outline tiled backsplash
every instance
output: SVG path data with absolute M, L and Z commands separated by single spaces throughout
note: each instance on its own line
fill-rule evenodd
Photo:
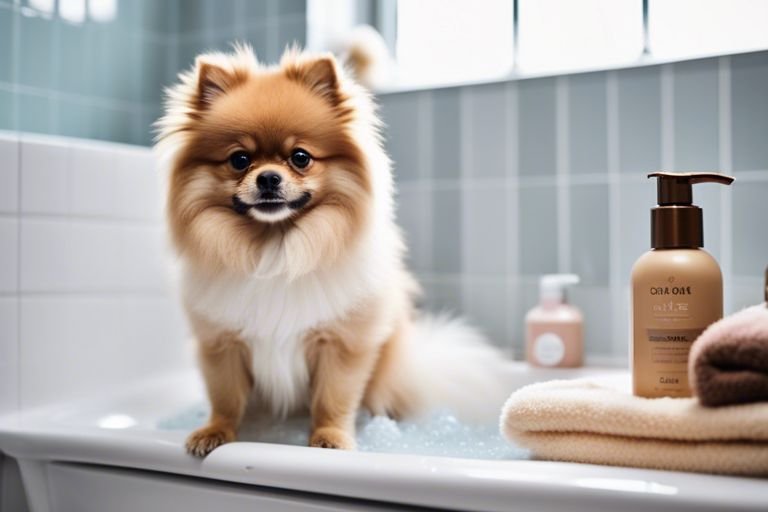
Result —
M 160 115 L 162 88 L 174 82 L 177 72 L 190 66 L 195 56 L 205 50 L 226 50 L 235 39 L 250 42 L 262 60 L 273 63 L 285 46 L 294 41 L 303 44 L 305 40 L 305 0 L 115 0 L 118 9 L 112 21 L 94 21 L 88 18 L 78 24 L 65 20 L 55 8 L 63 3 L 51 1 L 53 12 L 47 13 L 35 7 L 42 5 L 28 0 L 0 0 L 0 129 L 71 136 L 147 145 L 151 143 L 151 123 Z
M 0 133 L 0 414 L 15 409 L 78 396 L 93 389 L 104 390 L 142 376 L 188 365 L 191 359 L 184 322 L 168 276 L 168 260 L 161 210 L 163 186 L 149 149 L 116 144 L 10 133 Z
M 411 265 L 426 288 L 426 306 L 463 312 L 487 331 L 496 343 L 522 354 L 525 312 L 536 303 L 538 275 L 554 272 L 577 272 L 584 282 L 572 290 L 571 299 L 584 310 L 587 324 L 587 350 L 592 359 L 627 357 L 628 289 L 630 269 L 636 258 L 650 247 L 650 208 L 655 205 L 655 183 L 644 176 L 651 170 L 720 170 L 737 176 L 732 188 L 699 184 L 694 191 L 695 202 L 705 209 L 705 246 L 723 265 L 727 312 L 762 300 L 762 272 L 768 262 L 768 234 L 764 226 L 768 211 L 768 51 L 670 64 L 481 85 L 380 95 L 379 99 L 399 188 L 399 219 L 407 234 Z

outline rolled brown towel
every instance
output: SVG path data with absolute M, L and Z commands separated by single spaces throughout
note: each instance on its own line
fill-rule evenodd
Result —
M 692 345 L 689 361 L 689 372 L 694 393 L 702 405 L 712 407 L 763 401 L 768 401 L 768 304 L 760 304 L 746 309 L 722 319 L 708 327 Z

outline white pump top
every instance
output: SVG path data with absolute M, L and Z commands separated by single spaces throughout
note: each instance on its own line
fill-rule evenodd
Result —
M 565 290 L 567 286 L 573 285 L 579 283 L 580 279 L 578 275 L 572 274 L 549 274 L 541 276 L 540 281 L 540 302 L 547 302 L 566 303 L 566 297 Z

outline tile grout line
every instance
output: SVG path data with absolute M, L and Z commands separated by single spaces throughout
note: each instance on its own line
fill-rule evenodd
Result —
M 130 113 L 134 112 L 138 109 L 148 110 L 152 108 L 151 103 L 143 101 L 124 100 L 112 98 L 106 98 L 98 96 L 90 96 L 61 91 L 54 88 L 44 88 L 11 82 L 0 82 L 0 90 L 23 95 L 36 96 L 58 101 L 64 100 L 84 106 L 87 106 L 120 111 L 124 113 Z
M 517 85 L 513 83 L 505 88 L 506 105 L 505 114 L 506 140 L 512 145 L 509 152 L 510 158 L 506 161 L 505 186 L 505 195 L 507 199 L 505 212 L 508 224 L 506 238 L 507 268 L 504 276 L 506 304 L 507 309 L 513 311 L 517 310 L 519 306 L 519 288 L 517 284 L 509 284 L 520 273 L 519 242 L 520 211 L 519 204 L 519 191 L 517 187 L 513 187 L 512 183 L 518 178 L 519 170 L 519 137 L 518 114 L 518 90 Z M 516 314 L 508 314 L 506 322 L 507 347 L 503 347 L 510 351 L 511 357 L 515 356 L 517 334 Z M 521 338 L 520 349 L 523 350 Z
M 434 210 L 433 189 L 431 182 L 433 178 L 432 165 L 434 159 L 432 153 L 432 124 L 433 96 L 431 91 L 418 93 L 419 111 L 419 127 L 418 136 L 421 150 L 419 165 L 419 174 L 424 178 L 427 185 L 424 194 L 425 203 L 423 223 L 426 229 L 423 230 L 425 237 L 423 242 L 425 249 L 425 258 L 428 264 L 432 266 L 434 250 L 434 239 L 433 226 Z
M 16 340 L 16 407 L 18 411 L 21 407 L 21 377 L 22 345 L 21 341 L 22 337 L 22 307 L 21 294 L 22 284 L 21 280 L 22 250 L 22 219 L 21 215 L 22 179 L 21 175 L 22 163 L 22 145 L 21 138 L 17 136 L 17 163 L 17 191 L 17 245 L 16 249 L 17 257 L 16 295 L 16 315 L 17 319 Z
M 266 25 L 267 39 L 266 51 L 270 59 L 279 59 L 279 34 L 278 29 L 279 23 L 272 22 L 273 18 L 277 18 L 276 14 L 278 10 L 277 5 L 278 0 L 267 0 L 267 14 L 266 18 L 271 21 Z
M 60 45 L 55 43 L 61 40 L 61 23 L 56 20 L 52 22 L 52 37 L 50 49 L 53 61 L 54 88 L 50 98 L 51 107 L 49 114 L 50 131 L 53 133 L 58 133 L 60 108 L 59 108 L 61 101 L 59 97 L 61 74 L 61 49 Z
M 609 279 L 612 301 L 621 308 L 625 302 L 624 300 L 621 282 L 620 267 L 620 190 L 619 171 L 620 163 L 619 146 L 620 142 L 619 125 L 619 105 L 618 76 L 616 71 L 606 73 L 606 99 L 607 157 L 610 195 L 609 200 Z M 621 321 L 621 310 L 613 312 L 611 320 L 613 326 L 612 330 L 614 339 L 612 350 L 614 357 L 621 355 L 623 351 L 619 345 L 626 334 Z
M 675 164 L 675 136 L 674 132 L 675 128 L 674 109 L 674 79 L 673 66 L 670 64 L 666 64 L 661 67 L 660 81 L 661 89 L 660 113 L 661 123 L 661 162 L 663 170 L 674 170 Z
M 568 131 L 569 117 L 569 82 L 567 77 L 558 77 L 556 81 L 556 102 L 555 115 L 556 137 L 556 179 L 557 183 L 556 194 L 557 199 L 556 210 L 558 230 L 558 271 L 565 274 L 571 270 L 570 259 L 571 253 L 570 210 L 569 169 L 569 135 Z
M 147 41 L 143 36 L 139 36 L 139 58 L 140 64 L 136 77 L 132 77 L 136 82 L 136 88 L 137 96 L 143 104 L 145 102 L 144 93 L 145 82 L 148 75 L 147 71 L 146 54 L 143 50 Z M 135 113 L 132 120 L 133 125 L 131 131 L 134 143 L 145 140 L 143 136 L 143 110 Z
M 168 297 L 168 290 L 165 288 L 126 289 L 114 288 L 106 288 L 104 289 L 39 289 L 14 292 L 0 292 L 0 298 L 16 298 L 20 303 L 21 299 L 30 298 L 71 297 L 85 297 L 89 298 L 98 297 L 121 298 L 125 297 L 148 298 Z
M 12 129 L 19 131 L 20 125 L 20 114 L 18 85 L 20 72 L 20 57 L 21 53 L 20 49 L 21 43 L 21 16 L 14 13 L 12 16 L 12 65 L 11 76 L 12 82 L 10 91 L 13 95 L 13 102 L 11 118 Z
M 732 116 L 731 93 L 731 77 L 730 58 L 726 56 L 718 59 L 718 99 L 719 141 L 719 166 L 722 172 L 730 174 L 733 166 L 732 159 Z M 732 232 L 730 228 L 732 224 L 732 190 L 728 187 L 720 187 L 721 211 L 720 227 L 721 245 L 722 250 L 720 263 L 724 280 L 724 312 L 731 311 L 732 301 L 732 283 L 733 273 L 732 250 Z
M 515 177 L 514 175 L 507 178 L 477 178 L 464 184 L 458 179 L 411 179 L 398 182 L 400 186 L 411 187 L 424 187 L 430 185 L 436 188 L 451 190 L 464 187 L 469 189 L 495 187 L 508 187 L 512 189 L 543 187 L 554 187 L 558 184 L 556 175 L 541 177 Z M 568 174 L 568 185 L 610 185 L 614 180 L 610 173 Z M 739 171 L 739 183 L 765 183 L 768 179 L 768 169 L 762 170 Z M 645 176 L 636 174 L 619 176 L 622 183 L 644 184 L 648 182 Z
M 25 220 L 32 219 L 53 222 L 62 222 L 79 221 L 87 223 L 106 224 L 115 224 L 126 225 L 136 227 L 162 227 L 161 219 L 147 219 L 120 217 L 107 214 L 77 214 L 58 212 L 59 213 L 33 212 L 19 210 L 17 213 L 0 212 L 0 218 L 11 217 L 18 217 Z
M 303 21 L 306 19 L 304 14 L 298 13 L 288 14 L 268 13 L 261 17 L 246 17 L 236 20 L 235 27 L 239 24 L 242 29 L 255 28 L 260 30 L 264 29 L 268 29 L 270 25 L 278 25 L 282 22 L 287 23 Z M 135 31 L 140 36 L 155 39 L 159 42 L 166 42 L 174 40 L 184 43 L 188 43 L 192 42 L 197 43 L 204 41 L 210 36 L 215 36 L 216 28 L 204 27 L 205 28 L 194 30 L 180 30 L 174 35 L 169 35 L 148 31 Z M 412 89 L 398 92 L 409 93 L 417 92 L 421 91 Z M 268 8 L 274 9 L 275 7 L 268 1 Z M 279 4 L 279 0 L 275 0 L 278 2 L 275 5 Z M 246 2 L 249 0 L 242 0 Z
M 463 87 L 459 89 L 460 117 L 459 121 L 460 129 L 460 157 L 461 167 L 459 177 L 459 194 L 461 221 L 461 245 L 460 249 L 461 257 L 459 272 L 460 276 L 459 284 L 460 288 L 460 302 L 462 306 L 462 313 L 471 310 L 468 291 L 471 284 L 471 280 L 467 271 L 469 258 L 465 235 L 468 224 L 468 203 L 467 199 L 470 189 L 467 185 L 472 182 L 471 177 L 474 171 L 471 167 L 471 149 L 474 144 L 474 130 L 472 125 L 473 115 L 473 87 Z
M 419 277 L 430 281 L 442 283 L 459 284 L 463 278 L 462 273 L 430 272 L 418 272 Z M 525 284 L 532 285 L 538 285 L 539 281 L 539 276 L 525 275 L 527 276 L 506 276 L 502 281 L 508 284 L 513 285 Z M 475 274 L 468 274 L 473 283 L 486 284 L 491 284 L 498 283 L 500 279 L 492 274 L 486 274 L 479 273 Z

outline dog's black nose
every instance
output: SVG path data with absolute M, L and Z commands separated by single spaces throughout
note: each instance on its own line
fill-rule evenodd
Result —
M 277 173 L 273 171 L 264 171 L 258 175 L 256 180 L 257 186 L 260 191 L 276 191 L 278 188 L 282 180 L 281 176 Z

